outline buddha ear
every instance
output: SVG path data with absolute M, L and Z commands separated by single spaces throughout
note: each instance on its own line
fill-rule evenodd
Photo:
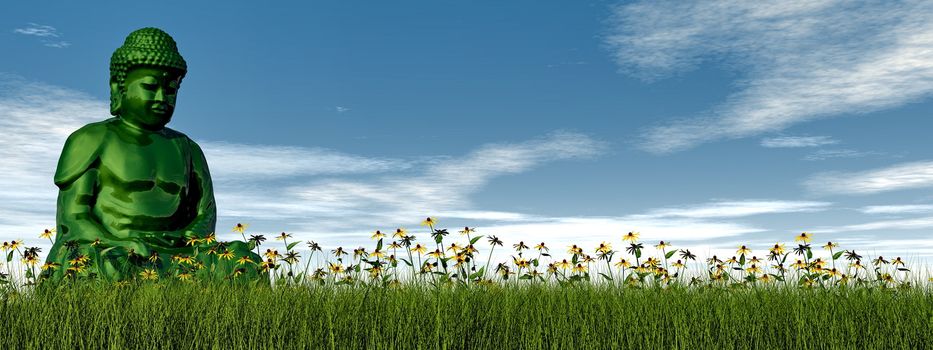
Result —
M 118 115 L 122 102 L 122 97 L 123 93 L 120 88 L 119 84 L 115 79 L 111 79 L 110 84 L 110 114 L 116 116 Z

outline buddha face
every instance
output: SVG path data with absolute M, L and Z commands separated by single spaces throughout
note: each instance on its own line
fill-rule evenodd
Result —
M 120 117 L 130 124 L 144 129 L 156 131 L 162 129 L 170 120 L 174 111 L 177 93 L 180 85 L 181 75 L 179 71 L 169 68 L 142 66 L 137 66 L 128 71 L 124 83 L 124 90 L 119 111 Z

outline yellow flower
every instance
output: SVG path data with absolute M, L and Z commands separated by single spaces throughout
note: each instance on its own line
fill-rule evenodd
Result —
M 793 265 L 792 263 L 792 267 L 799 269 L 803 269 L 807 267 L 807 264 L 805 263 L 801 260 L 796 260 L 796 261 Z
M 41 270 L 45 271 L 46 270 L 50 269 L 55 270 L 60 267 L 60 264 L 52 262 L 48 262 L 41 266 Z
M 393 234 L 393 238 L 400 238 L 404 237 L 407 233 L 407 231 L 403 228 L 397 228 L 396 232 Z
M 660 243 L 654 246 L 658 249 L 664 249 L 669 246 L 671 246 L 670 242 L 666 243 L 664 241 L 660 241 Z
M 756 273 L 761 273 L 761 269 L 755 264 L 753 264 L 745 270 L 749 273 L 755 274 Z
M 833 269 L 826 270 L 826 275 L 830 276 L 831 277 L 835 277 L 840 276 L 841 272 L 842 271 L 839 271 L 835 268 L 831 268 Z
M 332 273 L 340 273 L 344 271 L 344 267 L 340 264 L 329 263 L 329 268 Z
M 14 250 L 18 248 L 23 242 L 22 240 L 15 240 L 10 242 L 9 248 L 10 250 Z
M 249 224 L 246 224 L 238 223 L 234 226 L 233 231 L 235 232 L 244 233 L 247 228 L 248 228 Z
M 371 239 L 375 240 L 378 239 L 385 237 L 385 233 L 384 235 L 380 230 L 376 230 L 372 236 L 371 235 Z
M 193 257 L 189 256 L 179 256 L 175 259 L 180 263 L 192 264 L 195 262 L 194 261 Z
M 464 228 L 464 229 L 459 231 L 459 233 L 464 234 L 469 234 L 475 232 L 475 228 L 465 227 Z
M 441 258 L 444 257 L 444 253 L 439 249 L 437 249 L 433 252 L 428 254 L 430 255 L 429 256 L 437 258 Z
M 777 255 L 781 255 L 784 254 L 785 250 L 785 246 L 783 244 L 775 243 L 775 245 L 771 248 L 770 249 L 771 252 Z
M 219 257 L 223 259 L 229 260 L 233 259 L 234 255 L 234 253 L 233 252 L 229 250 L 226 250 L 222 253 L 218 254 Z
M 274 239 L 279 240 L 284 240 L 287 238 L 291 238 L 292 236 L 292 235 L 285 232 L 282 232 Z
M 577 272 L 582 273 L 586 271 L 587 269 L 583 264 L 579 263 L 571 270 L 576 273 Z
M 428 217 L 420 223 L 423 226 L 430 226 L 432 227 L 437 224 L 437 219 L 433 217 Z
M 830 242 L 823 246 L 824 249 L 829 250 L 838 246 L 838 244 L 830 241 Z
M 413 252 L 417 252 L 420 254 L 424 254 L 426 251 L 426 247 L 422 245 L 419 243 L 420 244 L 416 244 L 414 248 L 411 248 L 412 253 Z
M 765 283 L 771 282 L 771 275 L 769 274 L 763 274 L 762 276 L 758 277 L 758 280 Z
M 248 263 L 255 263 L 249 257 L 244 255 L 245 256 L 243 256 L 237 260 L 237 265 L 240 265 Z
M 535 246 L 534 248 L 540 251 L 544 250 L 545 251 L 549 250 L 545 245 L 544 241 L 543 243 L 542 241 L 541 243 Z
M 645 264 L 652 267 L 656 267 L 660 262 L 660 261 L 652 257 L 648 257 L 646 261 L 645 260 Z
M 216 242 L 216 236 L 214 232 L 211 233 L 204 237 L 203 241 L 208 244 Z
M 190 273 L 186 272 L 185 272 L 177 275 L 178 278 L 183 281 L 190 281 L 192 276 L 191 275 Z
M 682 268 L 686 266 L 682 263 L 682 261 L 678 259 L 675 263 L 672 264 L 673 267 L 678 268 Z
M 812 234 L 805 232 L 803 232 L 795 238 L 795 241 L 802 241 L 806 243 L 809 243 L 812 239 Z
M 860 262 L 860 260 L 856 260 L 855 262 L 850 264 L 849 266 L 855 268 L 856 270 L 863 269 L 864 269 L 864 267 Z
M 371 257 L 379 258 L 383 258 L 385 257 L 384 253 L 377 249 L 368 255 Z
M 275 259 L 282 256 L 278 253 L 277 250 L 267 249 L 264 255 L 267 259 Z
M 455 243 L 451 243 L 451 245 L 446 249 L 450 251 L 451 251 L 455 254 L 461 250 L 462 250 L 462 247 L 459 246 Z
M 197 244 L 202 240 L 196 237 L 189 237 L 186 243 L 187 246 L 193 246 Z
M 566 269 L 571 266 L 571 264 L 568 260 L 564 259 L 561 261 L 556 263 L 555 265 L 560 268 L 562 269 Z
M 747 246 L 743 245 L 742 246 L 741 245 L 737 251 L 738 256 L 739 255 L 742 255 L 747 254 L 751 252 L 751 249 L 747 248 Z
M 579 247 L 575 244 L 568 248 L 568 252 L 569 254 L 578 255 L 583 253 L 582 248 Z
M 754 256 L 748 261 L 751 263 L 755 264 L 760 263 L 760 260 L 756 257 L 758 256 Z
M 52 235 L 56 232 L 56 229 L 45 229 L 43 233 L 41 233 L 39 237 L 41 238 L 45 238 L 50 239 Z
M 901 260 L 901 257 L 896 257 L 895 259 L 891 261 L 891 265 L 899 265 L 903 266 L 905 265 L 904 261 Z
M 596 252 L 609 253 L 607 252 L 611 251 L 611 247 L 610 243 L 603 242 L 596 248 Z
M 624 259 L 621 259 L 620 261 L 615 264 L 615 266 L 623 268 L 627 268 L 631 266 L 630 262 Z
M 158 275 L 157 272 L 152 269 L 145 269 L 144 271 L 140 272 L 140 276 L 145 280 L 154 280 L 158 279 Z
M 640 234 L 641 233 L 635 232 L 628 232 L 627 234 L 623 235 L 623 241 L 625 241 L 636 242 Z
M 4 241 L 2 244 L 2 250 L 5 251 L 9 250 L 10 248 L 10 244 L 8 242 Z

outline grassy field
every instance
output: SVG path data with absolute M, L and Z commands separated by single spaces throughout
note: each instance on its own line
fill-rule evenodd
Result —
M 467 348 L 530 349 L 604 349 L 608 348 L 681 349 L 711 348 L 732 349 L 869 349 L 873 348 L 918 349 L 933 345 L 933 292 L 921 289 L 864 288 L 842 289 L 757 288 L 745 289 L 710 287 L 637 288 L 587 284 L 560 287 L 541 285 L 513 286 L 491 285 L 435 287 L 405 284 L 390 288 L 357 286 L 289 287 L 237 287 L 166 281 L 123 284 L 84 283 L 38 288 L 27 294 L 10 294 L 0 307 L 0 349 L 63 348 L 187 348 L 246 349 L 301 348 L 454 349 Z

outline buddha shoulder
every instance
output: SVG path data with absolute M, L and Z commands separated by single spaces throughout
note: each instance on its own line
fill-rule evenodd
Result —
M 67 138 L 60 156 L 54 180 L 55 184 L 60 188 L 66 187 L 76 180 L 97 162 L 103 145 L 107 142 L 109 131 L 106 125 L 111 122 L 112 118 L 104 121 L 87 124 L 74 132 Z

